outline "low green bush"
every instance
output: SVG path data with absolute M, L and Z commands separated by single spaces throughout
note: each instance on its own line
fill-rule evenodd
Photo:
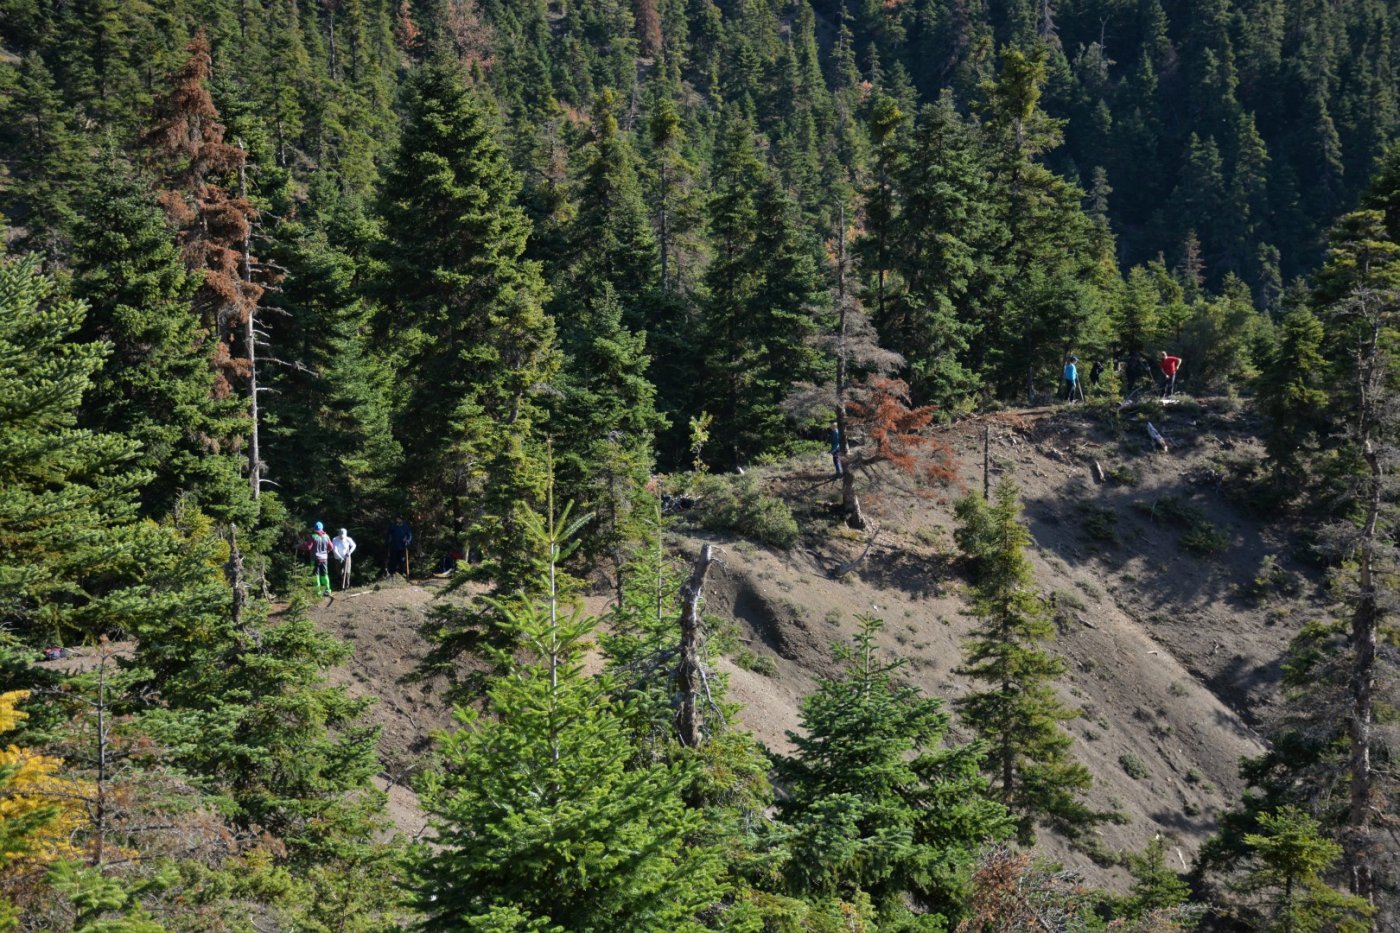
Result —
M 754 475 L 738 476 L 705 476 L 700 478 L 695 489 L 696 511 L 700 524 L 709 530 L 729 532 L 783 549 L 791 548 L 799 538 L 799 527 L 788 506 L 781 500 L 762 491 Z

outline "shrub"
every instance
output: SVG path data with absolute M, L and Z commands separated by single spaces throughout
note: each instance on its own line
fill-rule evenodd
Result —
M 734 658 L 734 663 L 739 667 L 767 677 L 777 676 L 777 664 L 772 658 L 765 655 L 759 655 L 747 649 L 741 649 Z
M 1248 588 L 1248 594 L 1257 600 L 1261 600 L 1272 594 L 1297 595 L 1301 589 L 1301 581 L 1298 574 L 1288 571 L 1280 565 L 1274 555 L 1267 555 L 1261 564 L 1259 571 L 1254 578 Z
M 1228 535 L 1222 532 L 1209 522 L 1203 522 L 1187 530 L 1180 540 L 1182 547 L 1191 552 L 1198 555 L 1205 555 L 1223 552 L 1228 547 L 1230 539 Z
M 1083 506 L 1083 526 L 1086 533 L 1092 540 L 1110 543 L 1118 542 L 1117 522 L 1118 518 L 1116 513 L 1113 509 L 1087 504 Z
M 1137 469 L 1127 464 L 1119 464 L 1105 472 L 1106 478 L 1117 485 L 1132 487 L 1139 485 L 1141 477 Z
M 1150 773 L 1144 763 L 1132 753 L 1125 753 L 1119 757 L 1119 764 L 1127 775 L 1135 780 L 1142 780 L 1149 777 Z
M 730 532 L 783 549 L 790 548 L 799 538 L 799 529 L 790 509 L 783 501 L 762 491 L 755 477 L 747 475 L 738 477 L 718 476 L 702 476 L 696 487 L 697 510 L 701 525 L 709 530 Z

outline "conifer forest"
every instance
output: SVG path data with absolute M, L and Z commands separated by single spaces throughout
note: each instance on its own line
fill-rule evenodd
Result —
M 1400 1 L 1394 0 L 0 0 L 0 931 L 83 933 L 478 931 L 793 933 L 1400 930 Z

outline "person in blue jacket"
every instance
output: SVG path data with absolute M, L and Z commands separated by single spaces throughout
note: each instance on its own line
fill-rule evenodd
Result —
M 1066 401 L 1073 401 L 1078 388 L 1078 371 L 1077 367 L 1078 357 L 1072 355 L 1064 366 L 1063 375 L 1064 386 L 1063 391 L 1063 396 Z

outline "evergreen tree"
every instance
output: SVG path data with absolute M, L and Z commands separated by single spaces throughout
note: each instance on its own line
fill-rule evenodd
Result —
M 96 431 L 124 436 L 141 445 L 136 463 L 152 477 L 141 489 L 142 512 L 150 517 L 166 515 L 184 493 L 216 503 L 236 501 L 247 484 L 241 475 L 242 461 L 230 451 L 210 447 L 209 439 L 235 437 L 243 427 L 239 403 L 212 397 L 216 378 L 208 363 L 207 337 L 189 308 L 198 280 L 184 266 L 171 229 L 151 194 L 117 160 L 109 160 L 80 204 L 81 220 L 75 228 L 72 258 L 73 294 L 90 305 L 79 335 L 109 344 L 109 352 L 83 405 L 81 422 Z
M 939 702 L 896 680 L 902 661 L 880 659 L 873 643 L 882 623 L 864 616 L 853 649 L 838 649 L 839 676 L 822 680 L 802 705 L 802 734 L 788 733 L 797 754 L 778 760 L 778 776 L 788 791 L 780 811 L 790 833 L 787 872 L 795 891 L 816 898 L 835 896 L 853 904 L 862 893 L 871 897 L 880 927 L 904 928 L 914 922 L 907 899 L 912 898 L 923 923 L 958 920 L 978 849 L 1009 834 L 1012 821 L 1002 806 L 984 799 L 985 784 L 979 773 L 982 750 L 978 745 L 946 745 L 950 718 Z
M 77 218 L 75 203 L 89 177 L 90 157 L 48 70 L 40 56 L 31 52 L 21 63 L 16 84 L 2 110 L 7 128 L 0 137 L 6 141 L 13 180 L 0 195 L 0 209 L 5 211 L 11 223 L 22 224 L 18 247 L 39 252 L 50 264 L 65 260 Z
M 320 861 L 332 862 L 350 847 L 367 844 L 376 828 L 382 799 L 369 785 L 377 769 L 377 729 L 360 721 L 369 700 L 349 698 L 344 688 L 327 683 L 327 671 L 345 661 L 349 647 L 315 627 L 298 601 L 273 620 L 267 603 L 249 600 L 236 535 L 229 545 L 211 534 L 208 524 L 192 516 L 185 527 L 148 551 L 146 558 L 154 595 L 135 628 L 138 639 L 136 662 L 143 676 L 131 692 L 160 698 L 161 703 L 141 715 L 140 725 L 170 750 L 170 758 L 212 795 L 225 800 L 228 819 L 243 829 L 259 828 L 278 841 L 291 861 L 304 866 Z M 227 554 L 230 580 L 225 581 L 218 560 Z
M 1190 887 L 1167 863 L 1167 841 L 1160 834 L 1155 836 L 1141 854 L 1128 854 L 1128 865 L 1133 881 L 1128 904 L 1128 915 L 1133 918 L 1140 918 L 1156 912 L 1168 911 L 1180 907 L 1190 899 Z
M 1038 374 L 1052 369 L 1057 375 L 1062 358 L 1090 331 L 1092 318 L 1103 312 L 1092 284 L 1095 262 L 1090 235 L 1094 228 L 1080 208 L 1082 192 L 1046 167 L 1040 157 L 1060 145 L 1062 122 L 1048 117 L 1040 103 L 1047 75 L 1045 49 L 1025 54 L 1012 48 L 1003 55 L 1001 76 L 984 86 L 984 132 L 991 151 L 991 179 L 997 230 L 992 262 L 997 278 L 994 286 L 1006 296 L 982 332 L 975 368 L 995 371 L 1001 392 L 1021 384 L 1031 396 Z
M 688 844 L 700 827 L 700 815 L 683 802 L 697 775 L 691 762 L 639 763 L 627 729 L 628 708 L 610 698 L 609 680 L 586 677 L 581 662 L 598 621 L 585 615 L 558 587 L 560 564 L 572 549 L 568 510 L 555 517 L 551 504 L 546 518 L 527 512 L 525 522 L 543 565 L 537 597 L 521 596 L 502 608 L 520 650 L 499 660 L 505 668 L 487 692 L 486 715 L 459 708 L 462 728 L 444 738 L 441 773 L 435 775 L 427 797 L 437 825 L 436 841 L 419 852 L 413 876 L 425 930 L 487 929 L 701 929 L 700 916 L 723 897 L 717 853 Z
M 635 156 L 625 136 L 620 133 L 613 111 L 617 104 L 615 94 L 605 90 L 594 103 L 593 138 L 582 153 L 583 165 L 576 187 L 577 213 L 565 235 L 569 255 L 562 261 L 564 286 L 568 299 L 597 299 L 603 286 L 610 287 L 625 310 L 626 323 L 635 330 L 644 324 L 643 301 L 658 282 L 658 253 L 642 197 Z
M 1292 490 L 1298 488 L 1308 456 L 1327 429 L 1327 417 L 1329 371 L 1321 352 L 1324 340 L 1324 326 L 1305 305 L 1287 312 L 1280 324 L 1278 345 L 1260 378 L 1260 403 L 1269 420 L 1265 441 L 1276 483 L 1281 489 Z
M 722 132 L 709 211 L 711 234 L 718 249 L 706 275 L 708 297 L 697 333 L 691 339 L 692 352 L 700 353 L 706 385 L 700 404 L 716 416 L 716 430 L 725 440 L 724 461 L 734 466 L 756 455 L 779 449 L 787 435 L 779 405 L 792 383 L 813 377 L 820 366 L 809 339 L 817 327 L 815 311 L 822 299 L 818 269 L 813 251 L 799 229 L 794 205 L 755 153 L 748 121 L 731 113 Z
M 132 525 L 136 494 L 148 476 L 133 466 L 137 450 L 131 441 L 78 428 L 75 414 L 105 356 L 100 344 L 68 342 L 81 326 L 86 309 L 79 301 L 54 301 L 52 281 L 38 275 L 34 258 L 0 262 L 0 405 L 0 595 L 0 627 L 34 646 L 121 629 L 130 620 L 134 563 L 139 542 Z
M 280 312 L 269 327 L 269 353 L 275 364 L 268 381 L 273 391 L 265 404 L 269 420 L 267 449 L 272 464 L 316 464 L 312 470 L 277 470 L 279 493 L 296 515 L 307 516 L 332 507 L 344 522 L 366 530 L 383 528 L 406 504 L 398 488 L 403 453 L 391 429 L 393 378 L 388 361 L 374 351 L 371 327 L 376 308 L 363 294 L 362 271 L 379 234 L 353 197 L 339 195 L 325 178 L 314 187 L 302 220 L 283 220 L 269 254 L 286 272 L 286 280 L 268 306 Z
M 987 249 L 991 241 L 993 222 L 986 207 L 990 196 L 985 166 L 974 137 L 956 110 L 951 95 L 944 95 L 938 103 L 922 110 L 909 143 L 909 154 L 899 162 L 896 181 L 901 203 L 889 237 L 900 245 L 890 261 L 904 289 L 886 302 L 884 314 L 876 317 L 877 327 L 888 344 L 908 360 L 908 378 L 915 401 L 953 408 L 976 389 L 980 375 L 970 361 L 972 348 L 988 317 Z
M 410 79 L 405 130 L 385 184 L 386 308 L 381 324 L 401 370 L 394 426 L 405 452 L 405 480 L 423 517 L 466 517 L 466 496 L 477 495 L 479 506 L 469 525 L 471 541 L 487 559 L 482 569 L 510 592 L 526 571 L 519 509 L 538 499 L 544 484 L 534 435 L 543 414 L 536 395 L 557 369 L 552 321 L 543 312 L 546 290 L 537 265 L 522 259 L 530 224 L 515 202 L 520 182 L 506 164 L 493 119 L 451 64 L 437 61 L 421 66 Z
M 246 446 L 249 458 L 250 497 L 236 496 L 231 490 L 208 490 L 203 504 L 222 518 L 247 522 L 252 510 L 247 498 L 257 499 L 261 484 L 261 466 L 257 445 L 257 395 L 255 387 L 256 309 L 264 288 L 254 280 L 249 250 L 251 227 L 258 214 L 241 191 L 234 193 L 228 184 L 242 177 L 248 153 L 225 141 L 225 130 L 207 87 L 212 65 L 210 46 L 202 31 L 187 45 L 188 59 L 170 78 L 170 87 L 156 100 L 152 122 L 142 137 L 165 186 L 159 200 L 177 231 L 183 259 L 195 278 L 194 310 L 205 330 L 215 377 L 212 395 L 216 399 L 231 398 L 237 385 L 248 385 L 247 405 L 250 417 L 239 433 L 212 438 L 213 444 L 236 449 Z M 228 495 L 216 500 L 213 493 Z
M 1058 699 L 1052 681 L 1064 672 L 1064 663 L 1041 647 L 1053 634 L 1053 625 L 1039 596 L 1031 588 L 1031 568 L 1023 552 L 1031 537 L 1019 521 L 1020 509 L 1015 485 L 1006 479 L 998 485 L 992 505 L 970 497 L 958 503 L 960 544 L 966 557 L 975 560 L 974 608 L 981 623 L 966 647 L 966 661 L 956 671 L 985 686 L 955 701 L 961 714 L 987 746 L 986 769 L 990 776 L 994 796 L 1017 816 L 1017 839 L 1028 846 L 1033 840 L 1037 822 L 1073 835 L 1101 818 L 1080 799 L 1093 782 L 1087 769 L 1068 754 L 1073 740 L 1060 724 L 1079 715 Z
M 1263 896 L 1263 923 L 1257 928 L 1284 933 L 1330 930 L 1360 933 L 1371 928 L 1365 918 L 1374 911 L 1364 899 L 1342 894 L 1329 886 L 1321 877 L 1341 855 L 1341 847 L 1323 837 L 1317 822 L 1295 808 L 1287 807 L 1274 814 L 1260 814 L 1260 832 L 1244 837 L 1256 860 L 1241 886 L 1243 892 Z

